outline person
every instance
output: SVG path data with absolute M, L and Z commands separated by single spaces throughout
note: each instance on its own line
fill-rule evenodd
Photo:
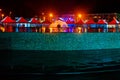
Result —
M 60 31 L 61 25 L 59 24 L 57 25 L 58 31 L 59 33 Z

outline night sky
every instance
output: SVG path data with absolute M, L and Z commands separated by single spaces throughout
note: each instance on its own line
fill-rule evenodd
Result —
M 12 15 L 16 16 L 31 17 L 36 15 L 40 15 L 43 12 L 53 12 L 57 14 L 74 13 L 78 11 L 84 12 L 87 13 L 103 13 L 118 12 L 119 14 L 120 10 L 120 1 L 118 0 L 109 0 L 111 1 L 105 0 L 0 0 L 0 8 L 2 8 L 4 12 L 4 14 L 5 12 L 7 16 L 9 12 L 12 11 Z

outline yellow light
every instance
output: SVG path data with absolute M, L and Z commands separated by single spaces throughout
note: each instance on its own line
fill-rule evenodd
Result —
M 81 33 L 81 29 L 82 30 L 80 26 L 78 29 L 78 33 Z
M 98 32 L 100 32 L 100 28 L 99 27 Z
M 43 27 L 42 28 L 42 32 L 45 33 L 45 29 L 47 28 Z
M 53 14 L 51 13 L 48 15 L 51 17 L 53 17 Z
M 52 33 L 52 28 L 48 28 L 50 29 L 50 33 Z
M 81 18 L 83 16 L 80 14 L 78 14 L 78 17 Z
M 87 29 L 85 27 L 85 32 L 87 32 Z
M 3 19 L 4 15 L 4 14 L 1 15 Z
M 3 32 L 5 32 L 5 28 L 0 26 L 0 30 Z

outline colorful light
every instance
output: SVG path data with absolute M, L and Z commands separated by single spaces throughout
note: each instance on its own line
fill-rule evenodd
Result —
M 50 33 L 52 33 L 52 28 L 48 28 L 50 29 Z
M 53 17 L 53 14 L 51 13 L 50 12 L 49 17 Z
M 2 20 L 3 19 L 4 15 L 5 14 L 0 15 L 2 16 Z
M 81 32 L 82 28 L 80 26 L 78 29 L 78 33 L 81 33 L 82 31 Z
M 1 9 L 0 9 L 1 12 L 3 10 Z
M 78 14 L 78 17 L 81 18 L 83 16 L 80 14 Z

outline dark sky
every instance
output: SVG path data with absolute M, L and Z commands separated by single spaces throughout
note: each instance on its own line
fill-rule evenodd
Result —
M 75 11 L 80 11 L 88 13 L 103 13 L 116 12 L 120 12 L 120 1 L 118 0 L 109 0 L 111 1 L 107 0 L 0 0 L 0 8 L 2 8 L 5 13 L 8 14 L 9 11 L 12 11 L 14 16 L 19 16 L 30 17 L 41 14 L 41 12 L 53 12 L 57 14 L 72 13 L 77 12 Z

